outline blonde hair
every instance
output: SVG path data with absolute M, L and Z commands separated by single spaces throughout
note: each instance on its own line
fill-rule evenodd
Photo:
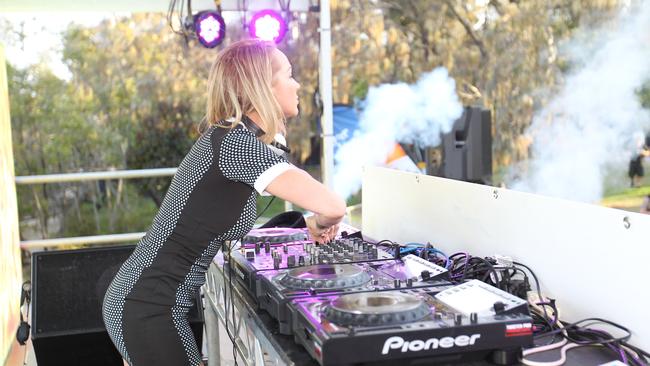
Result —
M 233 117 L 237 121 L 241 121 L 243 115 L 256 111 L 261 118 L 263 124 L 261 128 L 266 132 L 260 139 L 266 143 L 270 143 L 278 132 L 285 134 L 285 118 L 280 105 L 272 92 L 273 72 L 272 52 L 275 48 L 274 43 L 257 40 L 244 40 L 233 43 L 220 52 L 212 65 L 208 81 L 208 90 L 207 109 L 204 122 L 200 128 L 200 132 L 204 132 L 207 127 L 213 125 L 226 128 L 234 128 L 238 123 L 224 125 L 219 122 Z

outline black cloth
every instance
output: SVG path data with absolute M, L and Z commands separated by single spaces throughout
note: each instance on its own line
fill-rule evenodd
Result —
M 631 179 L 635 176 L 643 177 L 644 175 L 644 168 L 642 163 L 643 157 L 643 155 L 638 155 L 631 159 L 629 163 L 628 175 Z
M 260 228 L 276 228 L 280 227 L 289 228 L 306 228 L 306 223 L 303 214 L 299 212 L 295 211 L 289 211 L 278 214 L 265 223 Z

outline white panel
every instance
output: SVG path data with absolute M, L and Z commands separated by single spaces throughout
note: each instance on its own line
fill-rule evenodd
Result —
M 543 292 L 556 299 L 565 320 L 574 321 L 589 317 L 599 317 L 614 321 L 631 329 L 633 333 L 632 343 L 650 350 L 650 285 L 650 216 L 597 206 L 498 188 L 380 168 L 366 168 L 363 175 L 362 206 L 362 226 L 364 234 L 377 240 L 388 239 L 400 242 L 430 242 L 449 255 L 462 250 L 478 256 L 507 255 L 533 269 L 541 282 Z

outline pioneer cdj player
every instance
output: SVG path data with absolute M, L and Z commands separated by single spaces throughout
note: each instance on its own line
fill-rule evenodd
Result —
M 488 359 L 497 364 L 510 364 L 516 362 L 523 346 L 532 346 L 532 321 L 525 301 L 478 281 L 474 280 L 442 291 L 438 288 L 416 288 L 379 292 L 362 292 L 351 294 L 332 294 L 296 299 L 289 306 L 292 315 L 295 339 L 323 366 L 399 360 L 402 365 L 411 360 L 420 364 L 426 359 L 431 362 L 466 361 L 472 359 Z M 495 299 L 493 306 L 484 306 Z
M 493 361 L 503 364 L 515 362 L 523 346 L 532 345 L 532 321 L 525 301 L 479 281 L 472 281 L 457 285 L 451 282 L 448 270 L 414 254 L 399 257 L 400 250 L 367 241 L 358 236 L 338 239 L 328 244 L 314 244 L 304 229 L 256 229 L 243 239 L 240 248 L 232 251 L 227 263 L 234 271 L 233 278 L 245 288 L 260 307 L 278 321 L 280 334 L 291 334 L 322 366 L 386 361 L 399 359 L 403 361 L 429 359 L 461 360 L 470 357 L 492 357 Z
M 291 334 L 292 330 L 287 305 L 290 300 L 302 297 L 308 297 L 323 293 L 348 293 L 364 291 L 384 291 L 402 288 L 429 287 L 438 287 L 442 290 L 450 286 L 447 269 L 438 266 L 414 255 L 409 255 L 397 260 L 383 248 L 357 237 L 339 239 L 327 244 L 318 245 L 306 239 L 306 231 L 299 229 L 261 229 L 246 236 L 240 249 L 232 252 L 233 266 L 238 280 L 256 300 L 260 307 L 270 313 L 279 323 L 279 331 L 283 334 Z M 272 235 L 282 236 L 286 242 L 281 242 Z
M 394 290 L 427 287 L 441 291 L 451 286 L 447 270 L 413 255 L 409 255 L 400 260 L 392 259 L 373 261 L 361 261 L 345 263 L 318 264 L 295 268 L 279 270 L 268 270 L 259 272 L 261 294 L 258 298 L 259 305 L 271 314 L 279 323 L 281 334 L 292 334 L 291 321 L 287 308 L 288 302 L 296 298 L 309 297 L 330 293 L 350 293 L 370 291 L 380 292 Z

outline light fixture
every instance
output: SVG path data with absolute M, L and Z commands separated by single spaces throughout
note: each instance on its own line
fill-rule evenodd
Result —
M 287 24 L 281 15 L 275 11 L 268 9 L 259 11 L 252 16 L 249 26 L 249 30 L 252 37 L 268 41 L 273 41 L 278 44 L 283 38 L 287 31 Z
M 197 13 L 194 17 L 194 30 L 199 41 L 202 45 L 208 48 L 213 48 L 222 43 L 225 36 L 225 23 L 221 14 L 215 11 L 204 11 Z

